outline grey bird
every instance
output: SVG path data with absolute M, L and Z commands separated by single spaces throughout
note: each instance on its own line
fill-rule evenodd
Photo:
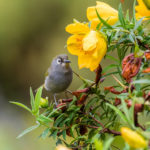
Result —
M 57 105 L 55 94 L 58 93 L 60 93 L 64 91 L 68 88 L 72 81 L 73 75 L 72 68 L 71 70 L 70 64 L 70 60 L 69 60 L 67 55 L 66 54 L 62 54 L 57 56 L 52 60 L 51 66 L 48 69 L 45 80 L 44 84 L 44 88 L 48 91 L 50 91 L 54 96 L 55 104 Z

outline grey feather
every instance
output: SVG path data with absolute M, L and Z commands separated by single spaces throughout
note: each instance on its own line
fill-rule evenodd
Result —
M 57 56 L 53 59 L 53 60 L 49 69 L 48 68 L 48 73 L 45 79 L 45 81 L 44 86 L 46 90 L 51 92 L 54 93 L 59 93 L 64 91 L 68 88 L 72 81 L 73 75 L 72 70 L 69 64 L 68 56 L 66 54 L 62 54 Z M 60 61 L 58 64 L 59 59 Z

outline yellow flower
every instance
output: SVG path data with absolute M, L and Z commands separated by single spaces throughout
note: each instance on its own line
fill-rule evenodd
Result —
M 149 10 L 150 8 L 150 0 L 143 0 L 143 1 L 147 7 Z
M 58 145 L 55 150 L 72 150 L 62 145 Z
M 130 129 L 126 127 L 122 127 L 121 130 L 121 134 L 124 140 L 133 148 L 143 148 L 147 147 L 147 143 L 145 139 L 140 135 L 136 132 L 131 130 L 132 129 Z
M 66 27 L 66 31 L 72 34 L 74 34 L 68 38 L 67 43 L 67 48 L 70 53 L 78 56 L 78 64 L 80 69 L 85 67 L 86 68 L 90 68 L 91 71 L 95 70 L 98 66 L 100 62 L 106 53 L 107 49 L 107 44 L 106 39 L 102 33 L 97 31 L 91 30 L 88 26 L 87 24 L 76 22 L 77 23 L 70 24 Z
M 101 17 L 103 19 L 106 21 L 107 21 L 107 23 L 111 25 L 115 24 L 118 20 L 118 12 L 117 10 L 113 8 L 109 5 L 103 2 L 97 1 L 96 4 L 96 6 L 88 7 L 87 10 L 87 17 L 90 22 L 91 20 L 91 28 L 96 29 L 97 26 L 100 22 L 97 16 L 96 9 L 98 12 L 98 13 Z
M 136 18 L 139 19 L 143 17 L 147 17 L 150 16 L 150 10 L 148 9 L 143 1 L 144 0 L 136 0 L 138 1 L 138 5 L 136 7 L 135 5 L 136 14 Z M 149 18 L 145 18 L 144 20 L 148 19 Z

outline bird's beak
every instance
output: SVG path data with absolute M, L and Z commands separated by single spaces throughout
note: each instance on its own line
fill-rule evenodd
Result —
M 71 63 L 71 61 L 69 60 L 64 60 L 63 63 L 64 61 L 65 68 L 69 69 L 67 68 L 69 68 L 69 63 Z
M 67 63 L 71 63 L 71 61 L 69 60 L 65 60 L 62 62 Z

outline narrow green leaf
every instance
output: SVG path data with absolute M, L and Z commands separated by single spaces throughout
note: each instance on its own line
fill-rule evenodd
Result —
M 118 114 L 125 123 L 128 123 L 128 120 L 124 114 L 116 107 L 111 104 L 109 104 L 107 103 L 106 105 L 113 109 L 116 113 L 117 114 Z
M 38 121 L 42 124 L 47 124 L 51 122 L 53 122 L 53 120 L 41 114 L 42 115 L 38 116 L 36 120 Z
M 113 29 L 113 27 L 109 25 L 106 21 L 101 18 L 96 8 L 96 12 L 97 16 L 99 19 L 103 24 L 104 25 L 108 28 L 111 29 Z
M 104 73 L 113 68 L 115 68 L 119 65 L 115 64 L 111 64 L 109 65 L 104 68 L 102 73 Z
M 132 34 L 130 32 L 129 37 L 130 41 L 133 43 L 135 43 L 135 41 Z
M 133 127 L 133 124 L 131 123 L 133 123 L 130 116 L 127 106 L 124 100 L 124 99 L 121 98 L 121 103 L 123 107 L 123 110 L 127 119 L 128 124 L 132 127 Z
M 118 12 L 119 10 L 119 20 L 122 26 L 125 27 L 125 22 L 122 9 L 122 5 L 120 3 L 119 7 Z
M 132 82 L 132 84 L 150 84 L 150 80 L 144 79 L 140 79 L 142 80 L 137 80 Z
M 49 128 L 46 128 L 41 135 L 42 139 L 44 139 L 48 136 L 49 132 Z
M 112 60 L 118 63 L 119 62 L 118 59 L 117 59 L 114 57 L 110 55 L 107 55 L 104 57 Z
M 30 102 L 31 104 L 32 110 L 33 112 L 35 108 L 34 104 L 35 106 L 34 101 L 34 97 L 33 92 L 31 86 L 30 88 Z
M 39 106 L 42 93 L 42 91 L 43 87 L 40 87 L 37 91 L 36 95 L 35 96 L 35 112 L 33 112 L 37 115 L 39 115 Z
M 132 21 L 134 25 L 136 22 L 135 10 L 136 0 L 134 0 L 133 5 L 133 14 Z
M 141 18 L 135 25 L 133 30 L 139 29 L 138 28 L 142 23 L 142 22 L 145 17 Z
M 89 101 L 88 102 L 85 107 L 85 110 L 88 110 L 92 105 L 98 101 L 98 97 L 96 97 L 94 98 Z
M 17 102 L 10 101 L 10 103 L 14 104 L 21 107 L 25 109 L 31 113 L 32 113 L 31 109 L 29 108 L 25 105 L 21 103 Z
M 66 130 L 63 130 L 63 134 L 62 132 L 63 136 L 63 139 L 66 140 Z
M 22 133 L 17 136 L 17 139 L 20 138 L 26 134 L 34 130 L 40 126 L 40 124 L 36 124 L 38 125 L 33 126 L 29 128 L 28 128 L 22 132 Z
M 111 148 L 111 143 L 113 142 L 114 138 L 112 137 L 108 139 L 107 139 L 105 143 L 104 144 L 103 150 L 109 150 L 110 146 Z

